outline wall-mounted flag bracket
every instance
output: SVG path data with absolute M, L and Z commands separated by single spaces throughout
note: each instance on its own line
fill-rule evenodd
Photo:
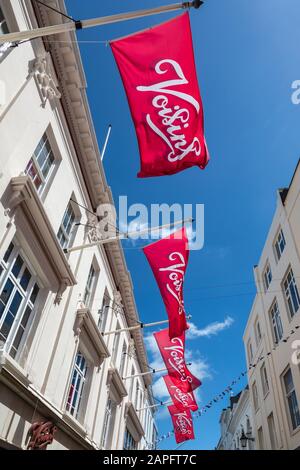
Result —
M 178 10 L 193 8 L 198 9 L 205 2 L 198 0 L 189 1 L 156 7 L 157 8 L 139 10 L 131 12 L 124 13 L 84 20 L 72 20 L 68 22 L 60 24 L 29 30 L 16 32 L 0 35 L 0 44 L 7 43 L 17 43 L 21 41 L 28 40 L 79 30 L 109 24 L 150 16 L 162 13 L 172 12 Z

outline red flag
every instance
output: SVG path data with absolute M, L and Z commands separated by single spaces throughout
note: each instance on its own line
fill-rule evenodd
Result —
M 201 383 L 188 369 L 185 362 L 184 351 L 185 353 L 185 332 L 180 337 L 176 337 L 170 340 L 168 329 L 166 329 L 153 334 L 156 340 L 166 367 L 171 378 L 177 380 L 178 387 L 185 392 L 190 392 L 199 387 Z
M 178 379 L 172 378 L 169 375 L 163 376 L 166 386 L 175 406 L 176 406 L 178 410 L 183 411 L 187 409 L 194 412 L 198 410 L 198 406 L 195 399 L 193 392 L 183 392 L 180 388 L 180 382 Z
M 143 250 L 151 267 L 159 287 L 169 318 L 169 334 L 171 338 L 181 335 L 188 327 L 184 308 L 183 295 L 183 283 L 189 255 L 188 243 L 185 228 L 183 228 L 165 238 L 145 247 Z
M 181 411 L 175 406 L 173 405 L 168 407 L 172 420 L 174 428 L 175 434 L 176 443 L 178 444 L 185 441 L 195 439 L 192 418 L 190 410 Z
M 173 174 L 195 165 L 204 169 L 209 160 L 209 156 L 204 136 L 203 109 L 196 73 L 190 24 L 188 12 L 176 18 L 142 32 L 137 33 L 111 42 L 111 47 L 120 72 L 127 96 L 138 139 L 141 163 L 141 170 L 138 174 L 139 177 L 147 177 Z

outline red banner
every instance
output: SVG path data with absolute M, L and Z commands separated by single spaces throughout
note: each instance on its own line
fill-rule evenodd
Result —
M 174 404 L 178 410 L 183 411 L 187 409 L 194 412 L 198 410 L 198 406 L 195 399 L 193 392 L 184 392 L 180 389 L 180 385 L 181 385 L 179 380 L 174 378 L 172 379 L 169 375 L 163 376 L 163 378 L 169 393 L 172 399 Z
M 180 337 L 176 337 L 170 340 L 168 328 L 154 334 L 157 343 L 168 372 L 171 378 L 177 380 L 178 387 L 184 392 L 190 392 L 199 387 L 201 383 L 188 369 L 186 364 L 184 355 L 185 349 L 185 332 Z
M 168 407 L 172 420 L 174 428 L 176 443 L 178 444 L 185 441 L 195 439 L 192 419 L 191 412 L 188 410 L 183 411 L 179 411 L 176 406 L 173 405 Z
M 185 227 L 169 236 L 145 247 L 143 250 L 151 267 L 160 290 L 167 312 L 169 319 L 169 334 L 171 338 L 181 335 L 188 327 L 184 308 L 183 293 L 183 283 L 189 255 L 188 242 Z
M 111 48 L 121 75 L 127 96 L 138 139 L 141 163 L 141 170 L 138 174 L 139 178 L 174 174 L 195 165 L 204 169 L 208 162 L 209 156 L 204 136 L 203 108 L 196 73 L 190 23 L 188 12 L 176 18 L 142 32 L 137 33 L 111 42 Z

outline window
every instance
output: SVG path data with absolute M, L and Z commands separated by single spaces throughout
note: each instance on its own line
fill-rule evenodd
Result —
M 251 340 L 249 340 L 247 344 L 248 356 L 248 360 L 249 364 L 251 364 L 253 359 L 253 352 Z
M 45 133 L 38 144 L 26 168 L 25 173 L 30 176 L 39 194 L 41 194 L 45 187 L 55 164 L 55 159 L 47 135 Z
M 111 300 L 108 292 L 106 288 L 104 294 L 101 308 L 99 311 L 99 317 L 98 326 L 101 332 L 104 332 L 105 330 L 109 310 L 110 306 Z
M 279 261 L 281 257 L 283 252 L 286 245 L 286 243 L 282 229 L 280 229 L 277 235 L 274 245 L 275 253 L 277 262 Z
M 128 430 L 126 427 L 124 439 L 124 443 L 123 450 L 136 450 L 137 448 L 137 444 L 131 434 Z
M 255 381 L 252 386 L 252 391 L 254 407 L 255 411 L 258 410 L 259 406 L 258 397 L 257 386 Z
M 70 243 L 72 229 L 76 219 L 75 213 L 72 206 L 70 201 L 66 210 L 61 223 L 57 236 L 60 244 L 63 249 L 68 247 Z
M 263 430 L 261 426 L 258 430 L 258 438 L 259 448 L 260 450 L 264 450 L 264 441 Z
M 256 344 L 259 345 L 262 338 L 261 330 L 259 320 L 258 322 L 258 318 L 255 323 L 255 332 L 256 340 Z
M 95 268 L 93 264 L 92 264 L 90 268 L 85 290 L 84 295 L 83 302 L 86 307 L 90 307 L 91 305 L 93 295 L 96 282 L 97 278 L 97 273 Z
M 108 398 L 106 406 L 105 411 L 103 426 L 101 441 L 101 447 L 107 449 L 111 448 L 110 447 L 111 442 L 113 433 L 114 421 L 115 417 L 116 405 L 114 401 L 110 398 Z
M 39 291 L 39 286 L 19 251 L 12 242 L 8 248 L 0 264 L 0 341 L 6 344 L 10 355 L 15 359 L 17 354 L 22 348 L 26 332 L 33 316 Z
M 2 10 L 0 6 L 0 33 L 1 35 L 10 33 L 8 28 L 7 23 Z
M 262 384 L 263 393 L 264 397 L 266 396 L 269 391 L 269 384 L 268 379 L 267 372 L 265 364 L 264 363 L 260 370 L 260 372 Z
M 277 343 L 282 339 L 283 335 L 283 329 L 282 325 L 281 318 L 277 302 L 277 300 L 275 300 L 272 305 L 270 311 L 270 316 L 272 325 L 274 341 Z
M 73 374 L 66 407 L 67 411 L 78 420 L 80 413 L 80 407 L 82 400 L 86 384 L 88 367 L 87 362 L 83 354 L 79 351 L 77 354 L 74 367 Z
M 135 373 L 134 366 L 132 366 L 131 373 L 131 381 L 129 395 L 129 401 L 131 401 L 132 403 L 133 393 L 134 377 Z
M 271 270 L 270 265 L 268 262 L 267 264 L 264 271 L 263 275 L 263 279 L 265 291 L 267 291 L 272 280 L 272 274 Z
M 7 34 L 10 32 L 8 27 L 7 22 L 2 9 L 0 8 L 0 35 Z M 0 59 L 9 51 L 13 49 L 11 47 L 10 49 L 11 43 L 7 42 L 6 43 L 0 44 Z
M 293 273 L 292 269 L 290 268 L 283 282 L 283 286 L 286 300 L 291 318 L 293 318 L 293 317 L 298 310 L 299 309 L 300 301 L 298 290 Z
M 136 382 L 136 386 L 135 401 L 135 408 L 136 410 L 139 409 L 139 399 L 140 391 L 139 384 L 140 383 Z
M 274 417 L 272 412 L 268 417 L 267 419 L 268 423 L 269 434 L 270 438 L 271 448 L 272 450 L 276 450 L 278 446 L 277 441 L 275 426 Z
M 112 352 L 112 360 L 114 365 L 116 365 L 118 351 L 119 347 L 120 337 L 120 333 L 116 333 L 114 336 Z M 116 326 L 116 331 L 120 329 L 120 325 L 118 322 Z
M 290 368 L 284 375 L 283 379 L 285 390 L 286 401 L 288 406 L 290 417 L 292 428 L 293 430 L 300 426 L 300 415 L 297 398 L 296 393 L 294 386 L 292 373 Z
M 120 364 L 119 373 L 120 371 L 120 376 L 122 377 L 124 376 L 125 368 L 126 359 L 127 347 L 126 343 L 124 340 L 122 351 Z

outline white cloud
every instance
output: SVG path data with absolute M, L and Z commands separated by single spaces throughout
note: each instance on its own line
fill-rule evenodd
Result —
M 218 334 L 224 330 L 229 328 L 234 322 L 233 318 L 229 316 L 227 316 L 223 322 L 214 322 L 201 329 L 198 329 L 196 325 L 193 323 L 188 322 L 190 327 L 187 333 L 187 339 L 193 339 L 202 337 L 206 337 L 208 338 L 210 337 Z

